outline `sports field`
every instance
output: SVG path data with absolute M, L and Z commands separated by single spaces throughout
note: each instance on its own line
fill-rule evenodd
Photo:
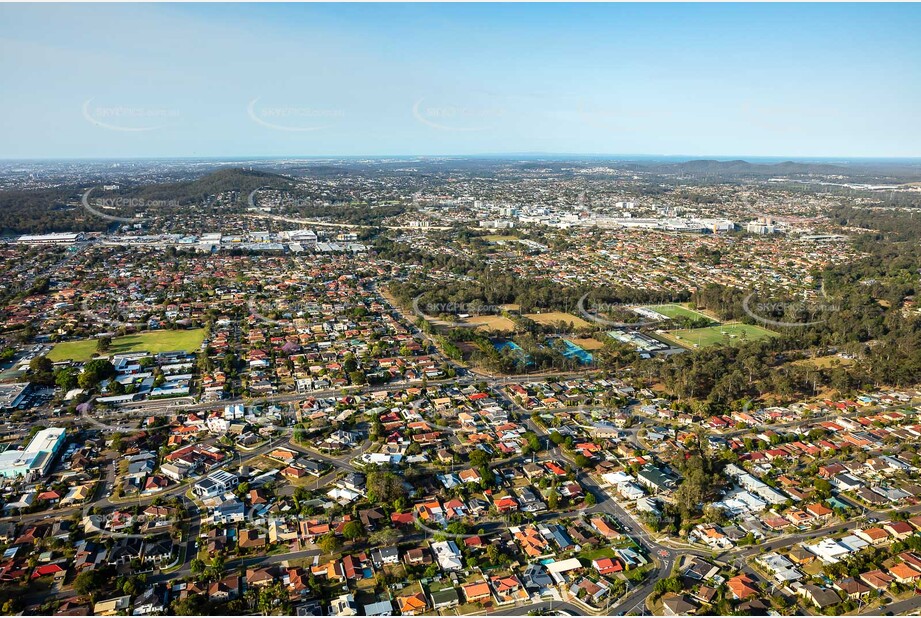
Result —
M 486 330 L 506 331 L 510 332 L 515 330 L 515 323 L 509 318 L 499 315 L 485 315 L 469 317 L 464 319 L 464 323 L 474 325 L 478 328 Z
M 573 314 L 560 312 L 547 312 L 543 313 L 533 313 L 525 314 L 526 317 L 542 325 L 550 325 L 559 322 L 570 323 L 577 328 L 581 328 L 591 325 L 586 320 Z
M 661 305 L 647 305 L 640 308 L 652 310 L 664 316 L 672 319 L 681 317 L 691 319 L 706 319 L 712 322 L 718 322 L 705 314 L 678 304 L 663 304 Z
M 206 333 L 206 328 L 188 330 L 167 330 L 146 332 L 122 337 L 114 338 L 107 354 L 111 354 L 142 351 L 154 353 L 183 350 L 189 352 L 195 351 L 199 349 Z M 49 359 L 55 362 L 64 360 L 87 361 L 93 358 L 98 346 L 96 338 L 85 340 L 57 343 L 48 355 Z
M 728 323 L 720 325 L 695 329 L 672 330 L 661 333 L 664 337 L 685 348 L 706 347 L 718 344 L 725 344 L 734 345 L 739 343 L 777 336 L 777 334 L 759 326 L 739 323 Z
M 605 345 L 603 343 L 593 338 L 576 338 L 570 337 L 569 340 L 574 344 L 582 349 L 590 351 L 602 349 Z

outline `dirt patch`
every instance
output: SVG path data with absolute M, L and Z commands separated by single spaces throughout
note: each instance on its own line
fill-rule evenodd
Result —
M 466 318 L 464 322 L 468 324 L 474 325 L 478 328 L 486 330 L 492 330 L 510 332 L 515 331 L 515 323 L 510 319 L 503 316 L 491 315 L 485 315 Z
M 590 351 L 601 349 L 605 346 L 603 343 L 593 338 L 569 338 L 568 340 L 574 344 L 585 350 Z
M 851 365 L 855 362 L 853 359 L 845 358 L 835 355 L 829 355 L 808 359 L 803 359 L 791 362 L 790 365 L 803 366 L 808 366 L 825 369 L 839 364 L 842 367 Z
M 533 313 L 525 314 L 526 317 L 542 325 L 551 325 L 558 322 L 571 323 L 577 328 L 582 328 L 590 326 L 590 323 L 580 317 L 569 313 L 557 312 L 546 312 L 544 313 Z

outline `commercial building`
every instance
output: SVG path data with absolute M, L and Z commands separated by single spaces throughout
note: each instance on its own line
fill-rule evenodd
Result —
M 30 383 L 13 383 L 0 385 L 0 411 L 8 412 L 16 409 L 30 391 Z
M 19 237 L 17 241 L 20 244 L 40 245 L 47 244 L 73 244 L 84 239 L 84 233 L 52 233 L 41 235 L 24 235 Z
M 65 428 L 50 428 L 38 432 L 23 450 L 8 450 L 0 454 L 0 476 L 7 478 L 25 477 L 31 479 L 37 478 L 45 475 L 49 472 L 54 457 L 58 453 L 66 438 Z

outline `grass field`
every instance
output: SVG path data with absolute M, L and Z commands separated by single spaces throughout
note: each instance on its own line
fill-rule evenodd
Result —
M 576 338 L 570 337 L 569 341 L 583 349 L 589 351 L 598 350 L 604 347 L 603 343 L 593 338 Z
M 512 320 L 503 316 L 495 315 L 484 315 L 465 318 L 464 322 L 474 325 L 478 328 L 510 332 L 515 329 L 515 325 Z
M 579 317 L 572 314 L 560 312 L 546 312 L 544 313 L 535 313 L 525 314 L 526 317 L 542 325 L 549 325 L 558 322 L 572 323 L 577 328 L 581 328 L 590 326 L 589 322 Z
M 487 235 L 481 238 L 488 242 L 513 241 L 517 241 L 519 239 L 515 236 L 507 235 L 497 235 Z
M 812 359 L 805 359 L 794 361 L 790 364 L 800 366 L 810 366 L 818 368 L 828 368 L 836 365 L 845 366 L 854 364 L 854 359 L 845 358 L 835 355 L 829 355 L 814 358 Z
M 605 548 L 590 549 L 582 552 L 579 556 L 584 559 L 589 561 L 607 558 L 612 558 L 618 556 L 613 548 L 603 547 Z
M 154 353 L 183 350 L 190 352 L 198 350 L 205 336 L 205 328 L 187 330 L 172 330 L 154 331 L 114 338 L 108 352 L 110 354 L 143 351 Z M 97 349 L 97 339 L 75 341 L 58 343 L 48 354 L 48 358 L 54 362 L 66 360 L 85 361 L 92 359 Z
M 682 317 L 692 319 L 699 319 L 703 318 L 711 321 L 716 322 L 713 318 L 695 310 L 690 309 L 678 304 L 665 304 L 661 305 L 651 305 L 643 306 L 642 308 L 651 310 L 672 319 Z
M 706 347 L 722 343 L 732 345 L 745 341 L 751 341 L 776 336 L 777 334 L 759 326 L 736 323 L 729 323 L 716 326 L 686 330 L 675 330 L 662 333 L 664 337 L 685 348 Z

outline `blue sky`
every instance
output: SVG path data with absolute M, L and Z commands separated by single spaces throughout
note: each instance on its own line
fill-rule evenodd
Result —
M 0 158 L 411 155 L 516 153 L 651 154 L 705 156 L 860 157 L 921 157 L 921 6 L 914 4 L 644 4 L 579 5 L 531 4 L 116 5 L 4 5 L 0 6 Z

